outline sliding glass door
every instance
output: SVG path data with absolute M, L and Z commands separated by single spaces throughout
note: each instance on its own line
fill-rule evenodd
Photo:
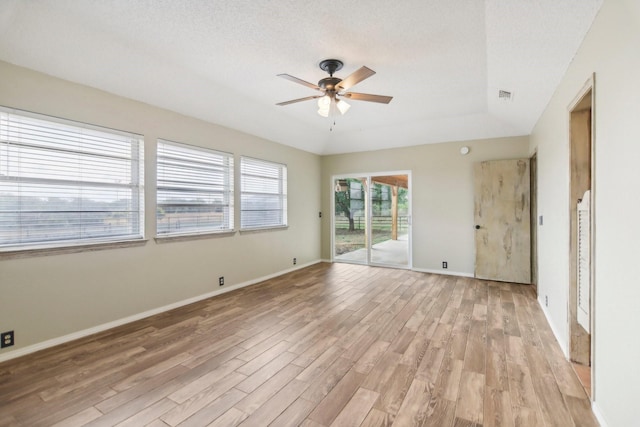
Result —
M 341 261 L 366 264 L 368 260 L 367 248 L 368 228 L 367 213 L 368 177 L 346 177 L 334 179 L 334 205 L 335 205 L 333 222 L 334 226 L 334 259 Z
M 408 175 L 385 175 L 371 177 L 370 205 L 371 209 L 371 232 L 372 236 L 370 250 L 370 264 L 376 264 L 409 267 L 409 217 L 408 213 L 409 205 Z
M 339 176 L 333 178 L 334 199 L 333 232 L 333 260 L 337 262 L 345 262 L 406 268 L 410 268 L 410 212 L 409 173 L 394 173 L 357 176 Z

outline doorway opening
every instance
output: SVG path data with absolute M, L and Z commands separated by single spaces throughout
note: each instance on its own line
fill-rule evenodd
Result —
M 336 176 L 332 180 L 334 198 L 332 223 L 333 261 L 403 268 L 411 268 L 410 195 L 409 172 L 399 172 L 397 173 L 386 173 Z
M 593 376 L 593 327 L 593 305 L 594 287 L 593 261 L 594 246 L 593 207 L 594 193 L 592 187 L 594 164 L 593 122 L 594 104 L 593 78 L 589 80 L 569 109 L 570 177 L 570 195 L 569 204 L 570 218 L 569 315 L 569 356 L 587 393 L 593 398 L 591 380 Z

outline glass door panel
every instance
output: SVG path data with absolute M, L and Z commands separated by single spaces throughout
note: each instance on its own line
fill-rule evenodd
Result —
M 408 175 L 385 175 L 371 177 L 370 206 L 371 215 L 370 264 L 390 266 L 409 267 L 409 198 Z
M 338 178 L 334 180 L 334 257 L 336 261 L 357 263 L 368 264 L 368 251 L 367 212 L 367 187 L 368 179 L 364 177 L 355 177 L 353 178 Z

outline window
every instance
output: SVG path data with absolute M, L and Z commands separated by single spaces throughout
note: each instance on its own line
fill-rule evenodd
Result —
M 0 250 L 26 249 L 139 239 L 143 238 L 144 231 L 143 164 L 143 141 L 142 136 L 36 114 L 0 107 Z
M 233 216 L 233 155 L 164 140 L 158 140 L 157 161 L 157 236 L 164 236 L 207 233 L 233 230 L 234 225 Z
M 282 227 L 287 225 L 287 167 L 281 164 L 245 157 L 241 157 L 241 229 Z

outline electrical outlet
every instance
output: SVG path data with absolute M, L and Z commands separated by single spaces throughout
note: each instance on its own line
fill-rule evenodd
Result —
M 296 265 L 297 263 L 297 258 L 293 258 L 293 265 Z
M 548 297 L 549 296 L 545 295 L 545 306 L 548 307 Z
M 224 276 L 220 276 L 222 277 L 219 277 L 219 286 L 223 286 L 224 284 Z
M 442 263 L 442 267 L 443 269 L 447 269 L 448 267 L 448 262 L 444 261 Z
M 0 348 L 4 348 L 7 347 L 12 346 L 15 344 L 14 339 L 14 331 L 7 331 L 9 332 L 4 332 L 0 334 Z
M 322 218 L 322 212 L 319 212 L 319 218 Z

